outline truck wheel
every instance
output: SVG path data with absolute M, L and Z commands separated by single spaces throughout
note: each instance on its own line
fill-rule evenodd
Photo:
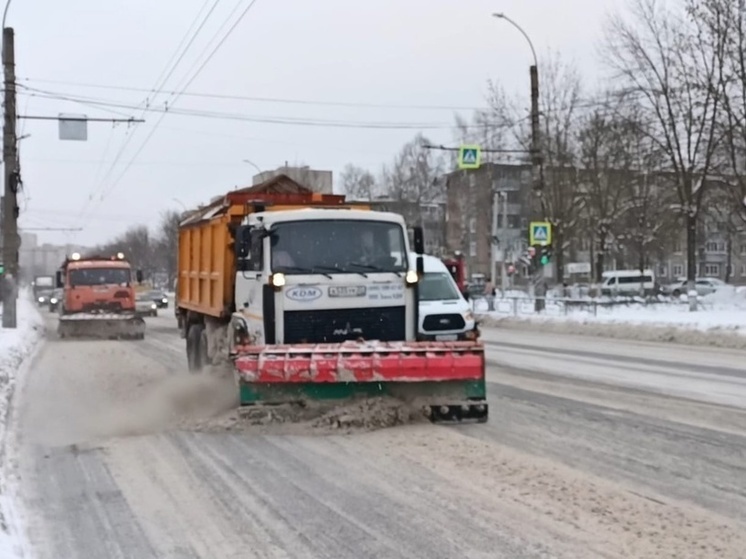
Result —
M 187 349 L 187 355 L 188 367 L 190 372 L 200 372 L 204 365 L 204 356 L 206 348 L 203 348 L 203 333 L 204 327 L 200 324 L 193 324 L 189 326 L 186 339 Z

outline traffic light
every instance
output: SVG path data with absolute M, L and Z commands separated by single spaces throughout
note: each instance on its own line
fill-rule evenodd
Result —
M 551 245 L 546 245 L 541 247 L 540 256 L 540 261 L 541 265 L 546 265 L 550 263 L 552 255 L 552 249 Z

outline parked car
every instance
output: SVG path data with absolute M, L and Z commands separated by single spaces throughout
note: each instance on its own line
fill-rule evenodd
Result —
M 711 294 L 727 286 L 727 284 L 718 278 L 695 278 L 695 288 L 698 296 L 703 296 Z M 664 287 L 664 293 L 668 294 L 674 297 L 678 297 L 683 294 L 687 294 L 687 280 L 684 278 L 679 278 L 677 281 Z
M 158 309 L 157 305 L 145 292 L 144 294 L 138 294 L 136 297 L 136 314 L 140 316 L 157 316 Z
M 168 298 L 166 294 L 162 291 L 157 290 L 153 290 L 146 293 L 145 295 L 152 301 L 157 305 L 157 308 L 168 308 Z

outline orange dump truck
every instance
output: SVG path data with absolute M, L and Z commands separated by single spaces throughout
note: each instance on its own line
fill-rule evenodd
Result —
M 77 253 L 66 259 L 57 273 L 57 286 L 63 290 L 58 327 L 60 337 L 75 337 L 117 339 L 144 339 L 145 321 L 136 314 L 135 299 L 135 285 L 142 280 L 142 274 L 139 270 L 135 272 L 122 253 L 111 256 L 94 256 L 84 257 Z
M 370 210 L 366 205 L 348 203 L 343 196 L 314 194 L 283 175 L 253 187 L 232 191 L 190 214 L 180 224 L 176 308 L 190 369 L 196 372 L 208 364 L 229 362 L 236 377 L 242 406 L 299 403 L 310 400 L 341 400 L 363 396 L 389 395 L 418 401 L 429 409 L 433 421 L 487 420 L 484 372 L 484 352 L 481 342 L 428 342 L 417 340 L 419 278 L 422 274 L 422 258 L 411 259 L 406 225 L 401 215 Z M 422 231 L 414 228 L 415 252 L 422 254 Z

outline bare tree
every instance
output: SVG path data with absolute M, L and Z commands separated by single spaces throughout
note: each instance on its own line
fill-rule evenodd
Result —
M 376 183 L 374 175 L 369 171 L 357 166 L 351 164 L 347 164 L 342 171 L 340 178 L 342 187 L 344 191 L 350 199 L 364 201 L 369 201 L 374 198 L 376 191 Z
M 746 148 L 746 4 L 741 0 L 705 0 L 688 4 L 692 15 L 701 21 L 703 32 L 712 45 L 725 41 L 724 49 L 715 51 L 724 58 L 719 62 L 724 68 L 721 82 L 723 110 L 723 117 L 719 120 L 724 140 L 721 145 L 723 158 L 727 163 L 729 178 L 721 177 L 718 183 L 718 205 L 724 204 L 723 208 L 730 207 L 732 212 L 742 221 L 746 221 Z M 732 219 L 728 219 L 729 229 L 732 228 Z
M 157 233 L 157 237 L 153 251 L 154 260 L 159 269 L 168 276 L 168 286 L 173 286 L 177 271 L 178 246 L 179 224 L 181 220 L 181 213 L 172 210 L 162 213 Z
M 610 17 L 606 34 L 605 59 L 614 71 L 629 102 L 637 105 L 643 112 L 650 126 L 644 129 L 666 156 L 666 169 L 673 178 L 678 200 L 677 210 L 683 215 L 687 240 L 687 275 L 691 289 L 696 276 L 697 222 L 702 203 L 704 179 L 715 168 L 718 143 L 717 119 L 721 109 L 720 85 L 722 81 L 723 68 L 720 59 L 725 40 L 712 43 L 702 33 L 702 22 L 682 8 L 677 14 L 667 10 L 654 0 L 632 0 L 631 19 L 617 15 Z
M 146 276 L 150 276 L 153 272 L 157 271 L 157 267 L 154 262 L 152 240 L 147 226 L 143 225 L 135 225 L 126 230 L 125 232 L 109 242 L 93 250 L 92 253 L 108 255 L 114 255 L 121 251 L 134 268 L 142 270 Z
M 579 161 L 584 170 L 582 183 L 579 195 L 584 199 L 583 213 L 591 238 L 591 250 L 595 258 L 592 262 L 595 282 L 601 282 L 607 254 L 625 201 L 625 191 L 624 184 L 635 170 L 631 158 L 630 143 L 635 141 L 632 135 L 634 131 L 623 118 L 603 108 L 598 108 L 582 120 L 579 129 Z
M 515 141 L 511 131 L 516 126 L 515 108 L 498 82 L 490 80 L 488 84 L 486 100 L 487 108 L 475 110 L 470 121 L 456 114 L 455 139 L 461 144 L 477 144 L 483 149 L 482 158 L 483 163 L 493 162 L 494 163 L 510 161 L 516 158 L 507 153 L 499 153 L 495 150 L 503 150 L 515 148 Z M 455 152 L 450 152 L 449 168 L 455 168 L 457 155 Z
M 444 184 L 442 178 L 445 166 L 443 154 L 422 147 L 432 143 L 420 133 L 415 138 L 403 146 L 390 167 L 385 167 L 382 173 L 382 181 L 389 196 L 400 203 L 402 207 L 402 212 L 410 223 L 422 225 L 423 219 L 421 208 L 426 205 L 440 200 L 444 194 Z

